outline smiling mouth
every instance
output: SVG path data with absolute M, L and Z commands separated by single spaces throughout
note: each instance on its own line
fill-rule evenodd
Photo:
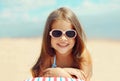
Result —
M 60 47 L 65 47 L 69 46 L 69 44 L 56 44 Z

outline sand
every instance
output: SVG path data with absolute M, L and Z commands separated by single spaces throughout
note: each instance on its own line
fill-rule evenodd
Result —
M 41 39 L 39 38 L 13 38 L 15 39 L 7 38 L 2 38 L 4 39 L 0 39 L 0 81 L 22 81 L 24 80 L 32 77 L 30 71 L 30 70 L 32 66 L 35 62 L 39 55 L 41 46 Z M 93 40 L 88 40 L 87 44 L 86 44 L 91 54 L 93 62 L 93 75 L 91 81 L 120 81 L 120 77 L 119 79 L 120 73 L 120 41 L 110 40 L 95 40 L 91 39 Z

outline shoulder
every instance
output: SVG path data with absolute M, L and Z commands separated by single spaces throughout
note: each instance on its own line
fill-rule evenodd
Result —
M 52 57 L 51 56 L 47 56 L 41 59 L 44 59 L 41 61 L 42 65 L 42 67 L 47 68 L 51 67 L 51 61 Z

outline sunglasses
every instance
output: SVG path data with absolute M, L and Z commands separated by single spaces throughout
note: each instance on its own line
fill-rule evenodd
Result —
M 64 34 L 66 36 L 70 38 L 75 38 L 77 34 L 76 31 L 71 29 L 72 30 L 63 31 L 59 29 L 54 29 L 50 31 L 50 36 L 56 38 L 60 37 Z

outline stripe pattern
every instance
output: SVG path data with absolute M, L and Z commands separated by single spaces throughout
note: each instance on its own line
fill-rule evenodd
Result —
M 25 81 L 83 81 L 83 80 L 71 78 L 59 77 L 35 77 L 37 78 L 32 78 L 24 80 Z

